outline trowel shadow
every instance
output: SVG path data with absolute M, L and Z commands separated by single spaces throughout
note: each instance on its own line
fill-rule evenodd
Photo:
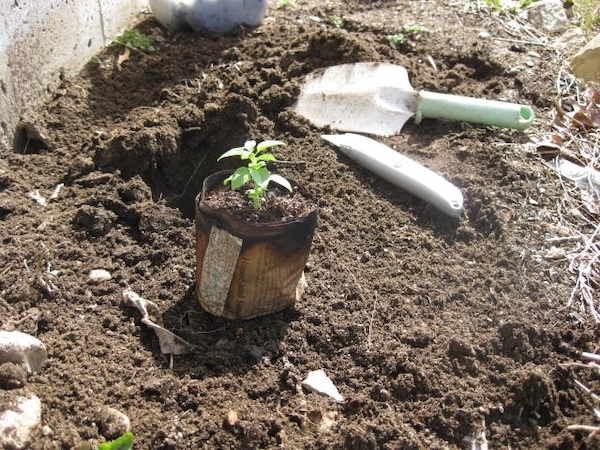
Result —
M 280 350 L 280 343 L 285 337 L 287 328 L 292 321 L 298 320 L 299 314 L 293 306 L 283 311 L 266 316 L 243 321 L 235 321 L 214 316 L 204 311 L 198 303 L 195 292 L 195 285 L 192 285 L 181 299 L 163 313 L 164 327 L 193 345 L 193 352 L 186 355 L 174 356 L 172 370 L 176 373 L 197 378 L 222 375 L 227 373 L 237 375 L 245 373 L 258 365 L 271 363 L 284 353 Z M 154 348 L 158 348 L 157 343 Z
M 461 222 L 461 218 L 451 216 L 441 211 L 432 205 L 414 195 L 408 191 L 396 186 L 374 174 L 345 155 L 338 153 L 338 161 L 348 166 L 362 186 L 372 192 L 377 198 L 384 199 L 397 207 L 397 221 L 410 223 L 424 229 L 429 229 L 436 235 L 448 241 L 454 240 Z

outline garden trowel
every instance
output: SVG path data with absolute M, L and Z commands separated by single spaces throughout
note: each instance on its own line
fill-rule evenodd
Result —
M 350 133 L 343 134 L 322 135 L 322 138 L 336 145 L 342 153 L 387 181 L 411 193 L 417 197 L 431 204 L 443 212 L 454 217 L 460 216 L 463 210 L 463 197 L 461 192 L 458 188 L 436 173 L 387 146 L 373 139 L 361 135 Z
M 413 115 L 417 124 L 424 118 L 449 119 L 493 126 L 522 130 L 531 125 L 534 116 L 533 111 L 529 106 L 499 101 L 423 91 L 415 92 L 410 83 L 405 67 L 387 63 L 364 62 L 332 66 L 322 71 L 309 74 L 304 80 L 299 98 L 293 109 L 318 127 L 329 127 L 336 130 L 360 132 L 384 136 L 397 134 Z

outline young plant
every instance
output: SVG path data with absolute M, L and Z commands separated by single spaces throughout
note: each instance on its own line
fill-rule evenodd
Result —
M 405 43 L 406 40 L 404 35 L 400 33 L 396 33 L 396 34 L 386 36 L 394 48 L 398 49 L 401 45 Z
M 485 0 L 485 2 L 489 8 L 493 9 L 495 12 L 499 13 L 503 12 L 504 9 L 504 5 L 502 0 Z
M 344 26 L 344 21 L 342 17 L 337 15 L 335 15 L 330 17 L 330 23 L 336 28 L 342 29 Z
M 132 450 L 134 441 L 134 434 L 131 432 L 127 432 L 115 440 L 94 445 L 87 442 L 82 443 L 74 447 L 74 450 Z
M 127 29 L 115 39 L 116 43 L 131 50 L 140 51 L 144 50 L 150 52 L 154 51 L 154 39 L 152 36 L 148 36 L 134 29 Z
M 278 7 L 279 9 L 294 8 L 295 8 L 295 5 L 293 0 L 281 0 Z
M 404 32 L 411 35 L 418 35 L 424 32 L 426 29 L 423 25 L 416 23 L 414 24 L 410 24 L 403 27 Z
M 267 161 L 277 161 L 272 153 L 265 153 L 266 150 L 272 147 L 285 144 L 281 141 L 271 140 L 264 141 L 258 144 L 253 139 L 245 142 L 244 146 L 231 149 L 222 154 L 216 161 L 229 157 L 237 156 L 243 161 L 248 161 L 247 165 L 237 168 L 231 176 L 224 180 L 225 185 L 230 184 L 232 190 L 237 190 L 247 184 L 251 186 L 246 192 L 247 196 L 253 201 L 254 210 L 259 210 L 261 200 L 268 188 L 271 181 L 292 192 L 292 187 L 288 180 L 281 176 L 276 174 L 272 174 L 267 167 Z
M 128 432 L 123 435 L 115 440 L 110 442 L 102 443 L 98 445 L 98 450 L 130 450 L 133 448 L 134 436 L 132 432 Z

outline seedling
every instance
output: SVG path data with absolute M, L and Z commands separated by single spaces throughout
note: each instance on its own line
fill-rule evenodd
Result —
M 112 441 L 101 443 L 97 445 L 93 445 L 88 442 L 85 442 L 75 447 L 75 450 L 132 450 L 133 448 L 134 436 L 132 432 L 127 432 L 116 439 Z
M 403 28 L 404 32 L 411 35 L 417 35 L 425 31 L 425 27 L 423 25 L 419 24 L 412 24 L 408 25 L 405 25 Z
M 503 0 L 485 0 L 485 2 L 490 8 L 499 13 L 503 11 L 504 9 L 504 5 L 502 1 Z
M 230 184 L 232 190 L 237 190 L 249 183 L 250 187 L 246 192 L 247 196 L 253 201 L 254 210 L 259 210 L 261 200 L 268 188 L 271 181 L 292 192 L 292 187 L 288 180 L 281 176 L 276 174 L 272 174 L 267 167 L 267 161 L 276 161 L 275 156 L 271 153 L 265 153 L 265 150 L 278 145 L 285 145 L 282 141 L 270 140 L 263 141 L 257 145 L 256 141 L 250 140 L 245 142 L 244 146 L 231 149 L 222 154 L 216 161 L 233 156 L 238 156 L 243 161 L 248 161 L 248 165 L 237 168 L 232 175 L 224 180 L 225 185 Z
M 400 46 L 405 43 L 405 37 L 402 33 L 397 33 L 392 35 L 388 35 L 387 37 L 392 45 L 396 49 Z
M 99 444 L 98 446 L 98 450 L 131 450 L 133 447 L 134 436 L 132 432 L 128 432 L 113 441 Z
M 342 17 L 337 15 L 335 16 L 331 16 L 330 19 L 330 23 L 335 27 L 340 29 L 344 27 L 344 21 Z
M 102 65 L 102 62 L 100 58 L 96 56 L 94 56 L 90 59 L 89 63 L 91 66 L 98 67 Z
M 148 36 L 134 29 L 125 29 L 122 34 L 118 36 L 115 40 L 116 43 L 131 50 L 140 51 L 144 50 L 150 52 L 154 51 L 154 39 L 152 36 Z
M 278 7 L 279 9 L 294 8 L 295 6 L 294 1 L 292 0 L 281 0 Z

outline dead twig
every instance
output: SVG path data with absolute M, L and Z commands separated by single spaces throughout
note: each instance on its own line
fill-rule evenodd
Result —
M 581 369 L 592 369 L 597 372 L 600 367 L 596 362 L 600 362 L 600 355 L 595 353 L 583 352 L 580 357 L 591 362 L 583 363 L 578 362 L 561 364 L 562 367 L 569 367 Z M 575 424 L 567 426 L 567 430 L 572 431 L 584 431 L 589 433 L 588 439 L 592 437 L 600 432 L 600 426 L 592 425 Z M 573 379 L 575 385 L 585 393 L 588 397 L 592 399 L 594 404 L 596 405 L 600 405 L 600 396 L 593 392 L 590 388 L 580 381 L 574 378 Z M 596 421 L 600 418 L 600 410 L 594 405 L 590 405 L 591 408 Z M 590 403 L 588 400 L 586 403 Z
M 378 300 L 377 292 L 375 292 L 373 304 L 373 307 L 371 313 L 368 330 L 367 345 L 369 347 L 371 346 L 372 342 L 372 328 L 375 314 Z

